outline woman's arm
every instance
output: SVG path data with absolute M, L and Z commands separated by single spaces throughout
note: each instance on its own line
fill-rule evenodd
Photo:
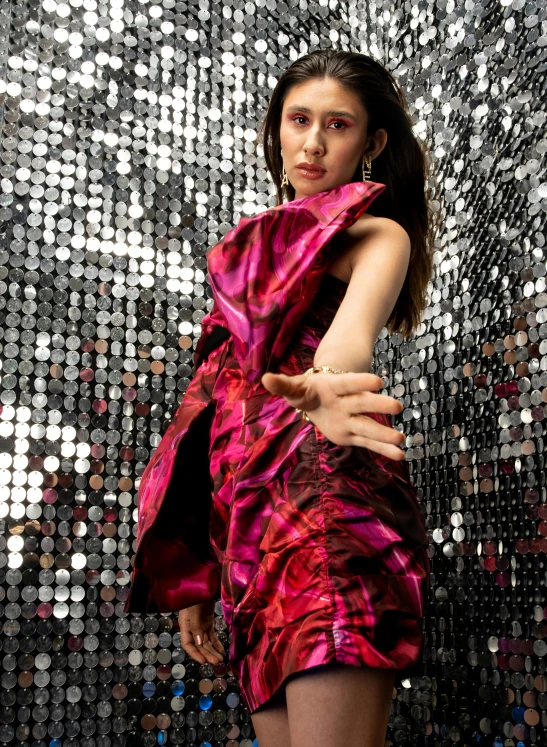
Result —
M 330 365 L 335 368 L 353 372 L 369 372 L 373 350 L 378 334 L 385 325 L 394 307 L 406 277 L 410 255 L 410 239 L 404 228 L 394 220 L 381 217 L 369 217 L 361 223 L 359 239 L 351 249 L 349 256 L 352 274 L 345 296 L 327 332 L 319 344 L 314 357 L 314 366 Z
M 328 330 L 317 349 L 314 358 L 314 366 L 326 365 L 349 372 L 345 374 L 321 373 L 312 376 L 266 373 L 262 379 L 263 386 L 271 392 L 285 397 L 289 404 L 306 412 L 313 423 L 324 435 L 336 444 L 362 446 L 397 460 L 406 459 L 405 452 L 398 447 L 404 440 L 404 435 L 392 427 L 377 421 L 370 413 L 401 414 L 402 404 L 394 398 L 375 392 L 383 386 L 382 378 L 369 372 L 374 344 L 378 334 L 389 318 L 404 282 L 410 257 L 410 240 L 405 230 L 397 222 L 384 218 L 371 218 L 357 227 L 362 233 L 348 251 L 352 273 L 345 296 Z

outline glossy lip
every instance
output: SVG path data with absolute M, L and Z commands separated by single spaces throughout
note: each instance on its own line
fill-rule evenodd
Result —
M 326 170 L 325 168 L 317 164 L 313 164 L 305 162 L 300 162 L 302 163 L 297 164 L 296 168 L 309 171 L 316 171 L 323 174 Z

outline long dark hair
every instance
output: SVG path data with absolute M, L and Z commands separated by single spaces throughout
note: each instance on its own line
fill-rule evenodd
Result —
M 368 115 L 368 134 L 372 134 L 379 128 L 384 128 L 388 134 L 387 143 L 382 152 L 372 161 L 370 180 L 387 185 L 386 189 L 374 201 L 369 212 L 374 215 L 391 218 L 404 227 L 412 241 L 409 268 L 402 290 L 386 325 L 389 332 L 400 332 L 405 338 L 414 333 L 421 321 L 421 315 L 427 304 L 427 289 L 432 273 L 435 234 L 441 219 L 440 201 L 435 184 L 427 183 L 432 161 L 426 146 L 421 143 L 412 131 L 412 122 L 404 95 L 391 73 L 375 60 L 365 54 L 330 50 L 316 50 L 296 60 L 282 73 L 273 92 L 259 132 L 258 144 L 262 144 L 266 164 L 276 187 L 278 204 L 294 199 L 295 191 L 292 185 L 282 188 L 282 159 L 280 151 L 280 128 L 283 103 L 290 89 L 295 85 L 317 78 L 332 78 L 359 97 Z M 360 164 L 350 181 L 362 181 Z

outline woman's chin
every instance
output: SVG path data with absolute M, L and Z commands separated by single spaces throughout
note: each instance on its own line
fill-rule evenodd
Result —
M 320 193 L 321 192 L 328 191 L 335 186 L 330 184 L 325 181 L 321 180 L 320 182 L 302 184 L 295 188 L 295 200 L 298 199 Z

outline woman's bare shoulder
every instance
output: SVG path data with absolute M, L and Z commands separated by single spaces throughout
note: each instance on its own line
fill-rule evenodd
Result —
M 377 236 L 389 234 L 394 235 L 401 232 L 406 233 L 405 229 L 396 221 L 386 217 L 372 215 L 366 212 L 348 228 L 337 232 L 332 240 L 332 250 L 326 270 L 348 283 L 357 258 L 363 248 L 367 246 L 368 240 L 373 234 Z
M 341 250 L 353 247 L 368 235 L 372 230 L 376 230 L 382 227 L 386 221 L 396 223 L 390 219 L 372 215 L 368 213 L 363 213 L 351 226 L 338 232 L 334 238 L 337 247 Z
M 348 238 L 356 239 L 363 238 L 372 231 L 382 230 L 389 231 L 404 231 L 405 229 L 396 221 L 390 218 L 381 216 L 375 216 L 365 212 L 354 224 L 344 231 L 339 233 L 346 234 Z

